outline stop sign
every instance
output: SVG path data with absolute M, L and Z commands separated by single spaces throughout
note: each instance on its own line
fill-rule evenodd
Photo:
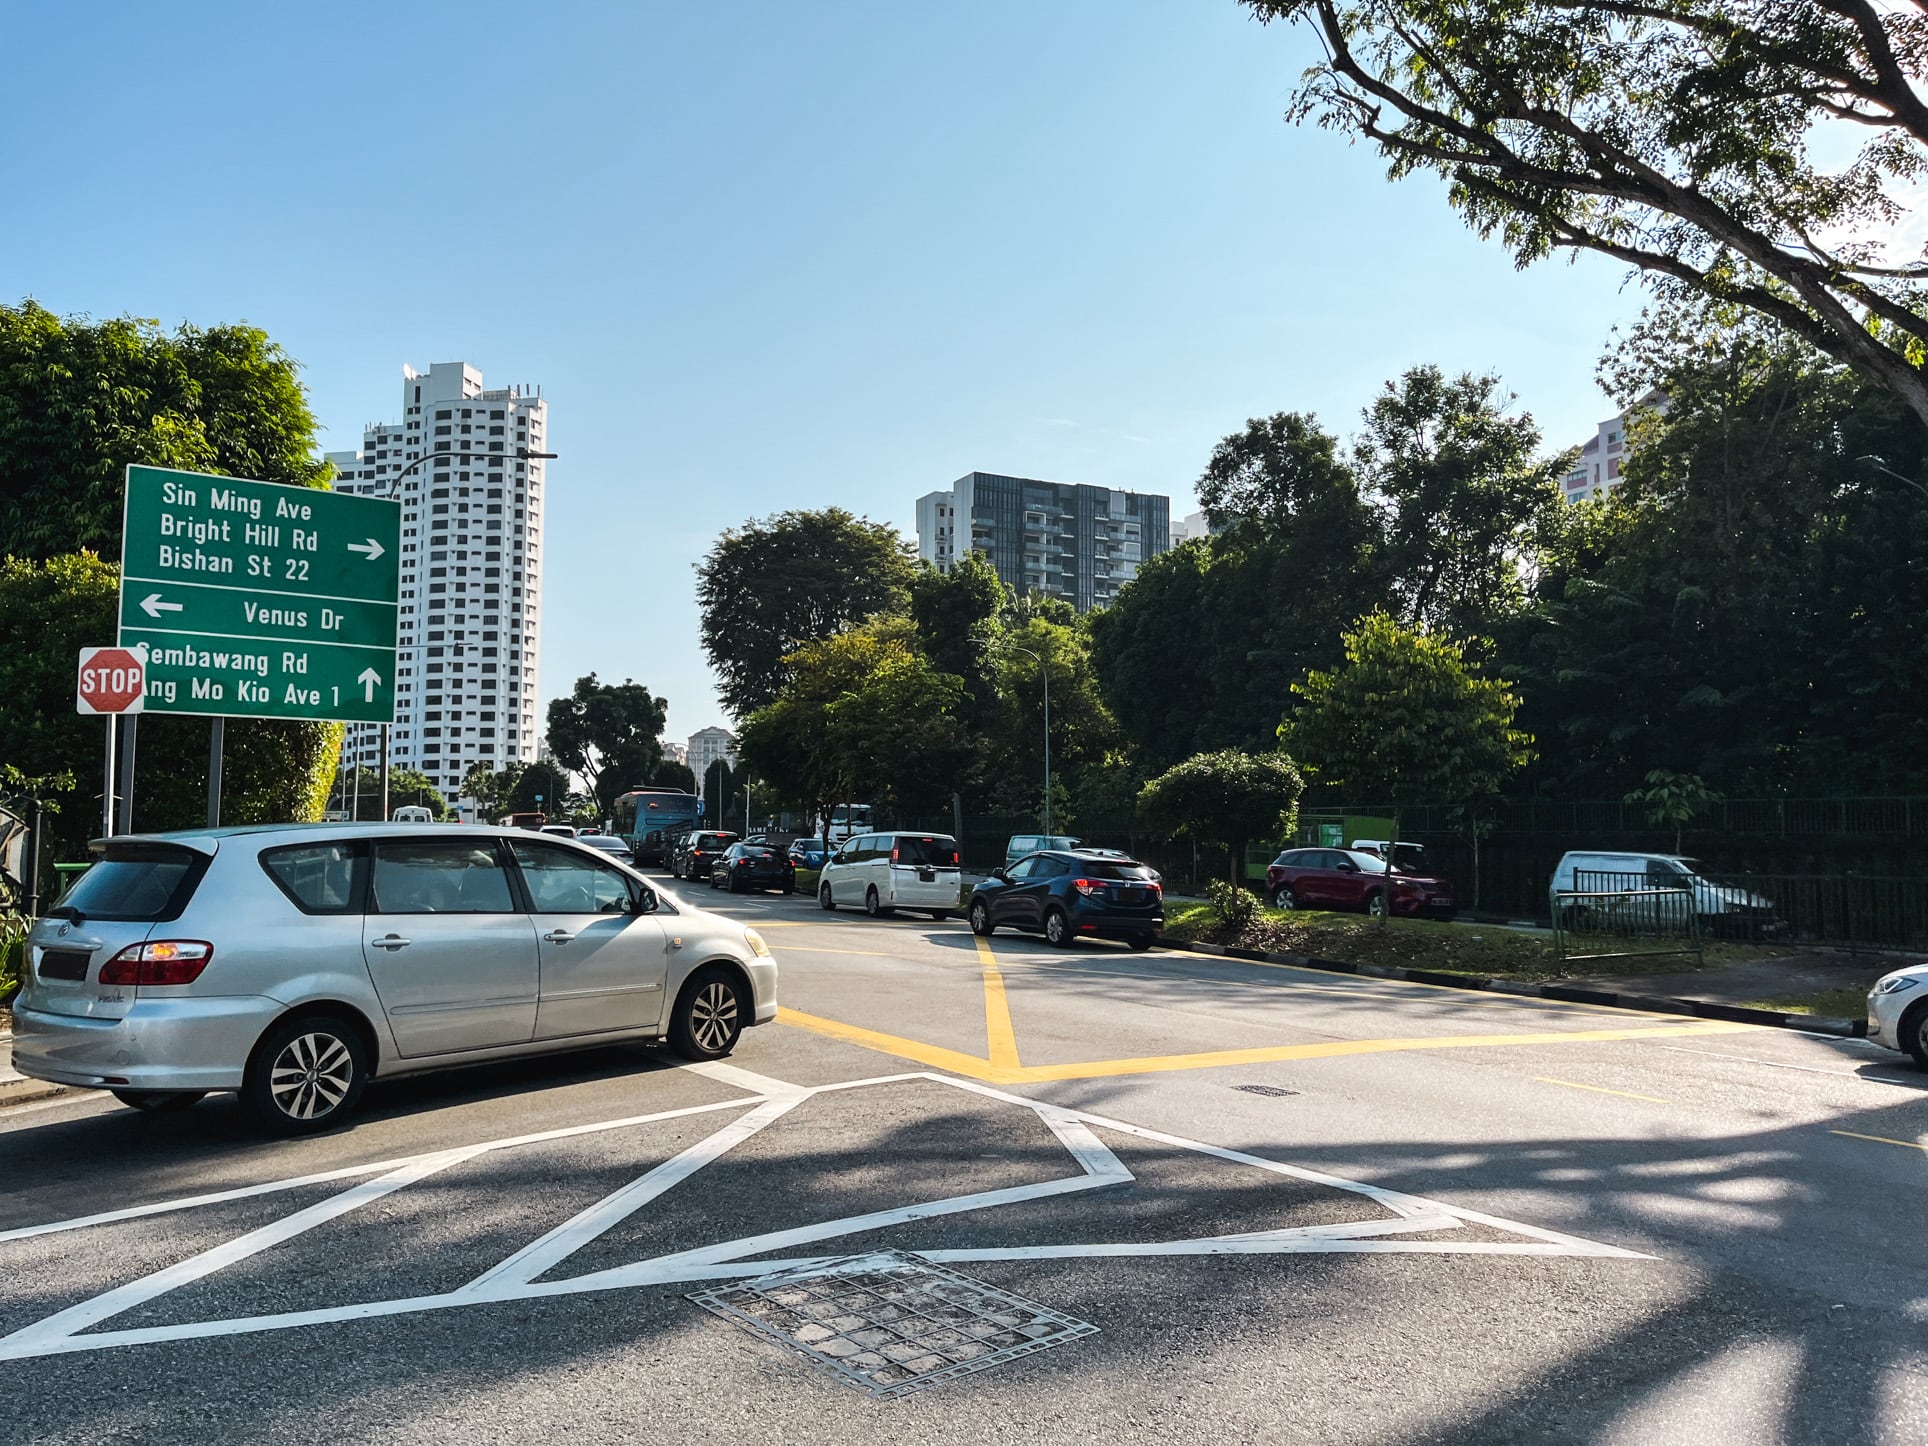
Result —
M 80 651 L 77 687 L 77 710 L 83 714 L 115 714 L 141 711 L 145 693 L 144 661 L 140 653 L 132 649 L 114 646 L 85 648 Z

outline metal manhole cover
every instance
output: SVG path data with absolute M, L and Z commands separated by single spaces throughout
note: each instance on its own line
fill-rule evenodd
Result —
M 1232 1087 L 1237 1090 L 1266 1097 L 1284 1097 L 1298 1095 L 1299 1091 L 1267 1084 L 1240 1084 Z
M 800 1267 L 689 1294 L 688 1299 L 758 1336 L 797 1354 L 847 1384 L 876 1398 L 894 1398 L 1094 1333 L 1098 1328 L 905 1252 L 883 1251 Z

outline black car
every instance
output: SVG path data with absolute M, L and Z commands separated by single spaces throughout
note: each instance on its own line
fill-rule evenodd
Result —
M 695 831 L 684 836 L 671 855 L 670 870 L 673 876 L 696 881 L 709 879 L 712 862 L 740 839 L 738 834 L 725 831 Z
M 1164 924 L 1162 887 L 1150 867 L 1129 858 L 1098 858 L 1072 851 L 1042 851 L 1024 857 L 976 886 L 967 911 L 971 929 L 978 936 L 989 936 L 1001 925 L 1043 934 L 1052 945 L 1067 947 L 1080 937 L 1122 939 L 1135 950 L 1145 950 L 1157 941 Z
M 744 841 L 733 844 L 710 864 L 709 880 L 713 888 L 726 888 L 733 893 L 754 890 L 777 889 L 786 894 L 795 892 L 795 867 L 782 847 L 777 845 Z

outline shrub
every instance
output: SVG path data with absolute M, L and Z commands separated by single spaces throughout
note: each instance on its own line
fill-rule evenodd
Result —
M 1234 933 L 1242 933 L 1256 919 L 1260 900 L 1250 891 L 1223 880 L 1210 880 L 1206 886 L 1211 908 L 1224 928 Z

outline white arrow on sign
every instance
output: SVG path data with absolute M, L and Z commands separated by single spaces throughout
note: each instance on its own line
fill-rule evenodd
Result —
M 347 549 L 365 554 L 367 560 L 372 561 L 376 560 L 383 555 L 385 550 L 376 539 L 371 538 L 363 543 L 353 543 L 347 544 Z
M 163 601 L 159 592 L 149 595 L 138 604 L 151 618 L 159 619 L 163 612 L 181 612 L 185 608 L 182 604 Z
M 366 702 L 372 702 L 373 695 L 375 688 L 381 684 L 382 680 L 380 676 L 373 668 L 366 668 L 358 675 L 356 680 L 364 685 Z

